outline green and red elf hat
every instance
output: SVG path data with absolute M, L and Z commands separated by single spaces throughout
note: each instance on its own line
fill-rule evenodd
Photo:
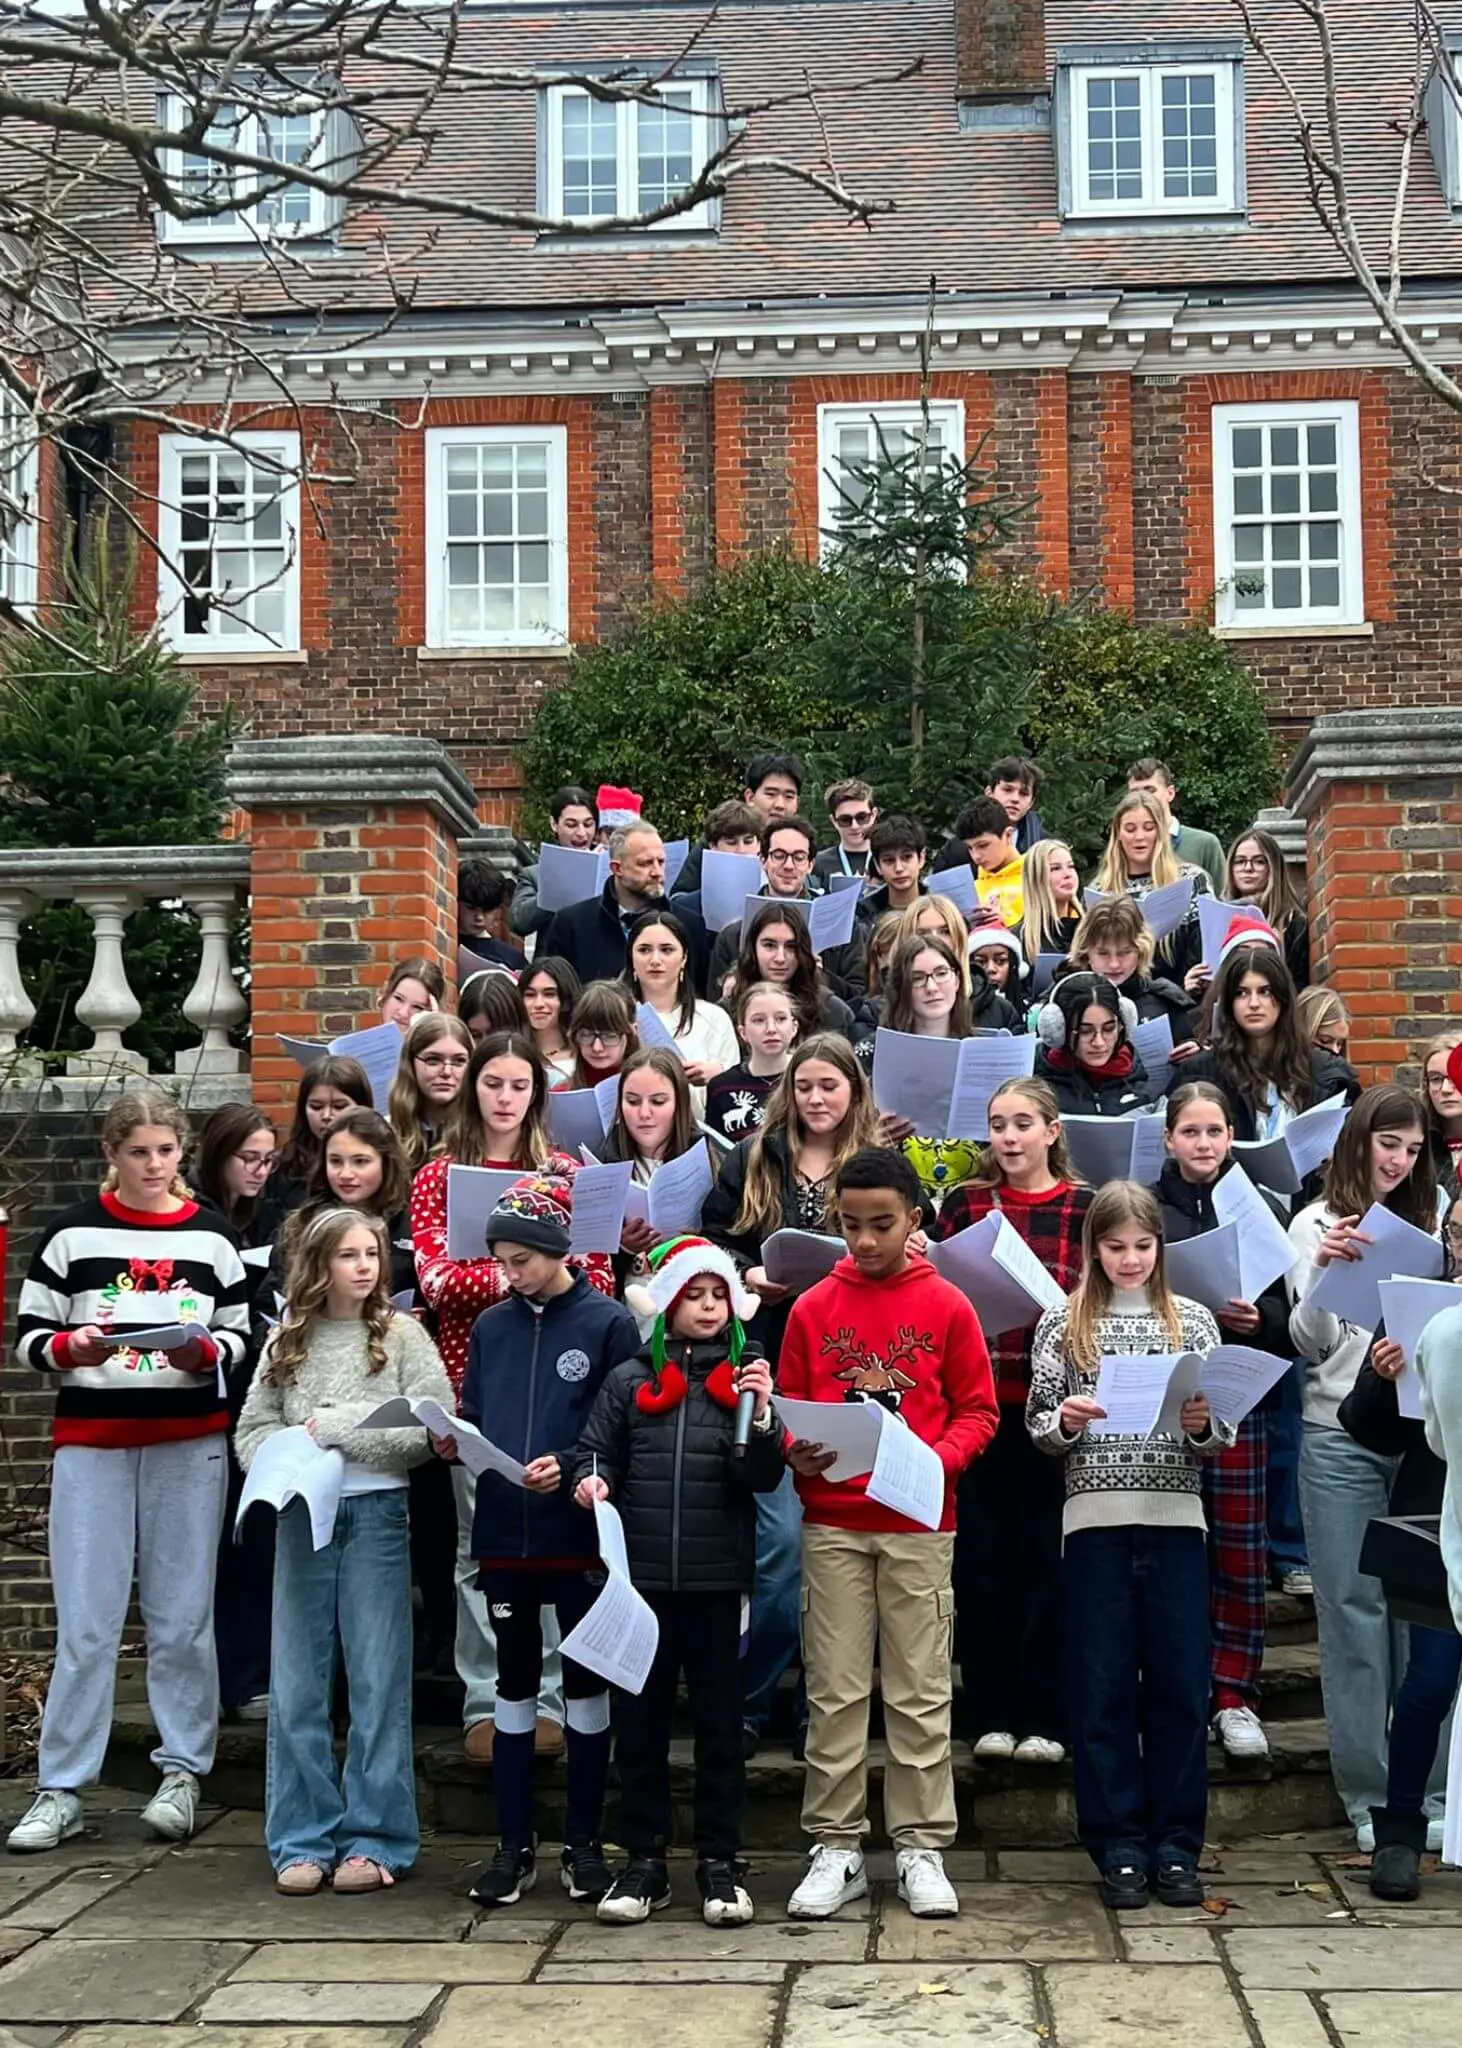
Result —
M 647 1414 L 671 1411 L 684 1400 L 689 1388 L 682 1368 L 666 1356 L 666 1322 L 691 1280 L 707 1275 L 720 1279 L 726 1287 L 733 1314 L 726 1334 L 729 1357 L 707 1376 L 707 1393 L 722 1406 L 735 1408 L 734 1374 L 745 1344 L 744 1324 L 756 1311 L 758 1298 L 745 1288 L 735 1263 L 725 1250 L 700 1236 L 681 1235 L 655 1247 L 647 1256 L 647 1279 L 626 1286 L 624 1302 L 643 1323 L 653 1319 L 650 1343 L 652 1381 L 638 1390 L 635 1403 Z

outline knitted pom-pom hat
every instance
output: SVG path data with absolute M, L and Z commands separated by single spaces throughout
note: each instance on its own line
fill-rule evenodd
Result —
M 525 1176 L 503 1193 L 488 1218 L 485 1233 L 488 1249 L 500 1242 L 514 1243 L 561 1258 L 569 1253 L 572 1197 L 570 1181 L 560 1176 Z
M 720 1279 L 726 1287 L 732 1309 L 727 1334 L 728 1360 L 707 1378 L 707 1392 L 724 1406 L 735 1406 L 731 1379 L 745 1344 L 744 1322 L 755 1313 L 759 1299 L 744 1287 L 734 1262 L 724 1249 L 699 1236 L 682 1235 L 653 1248 L 647 1256 L 648 1278 L 625 1287 L 624 1302 L 643 1323 L 653 1318 L 650 1347 L 653 1384 L 638 1390 L 637 1405 L 651 1413 L 676 1407 L 685 1397 L 688 1385 L 679 1366 L 666 1358 L 666 1324 L 683 1292 L 696 1277 L 707 1275 Z

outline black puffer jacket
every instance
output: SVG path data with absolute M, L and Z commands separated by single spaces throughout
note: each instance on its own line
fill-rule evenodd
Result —
M 1182 1063 L 1178 1078 L 1183 1082 L 1207 1081 L 1219 1088 L 1228 1100 L 1232 1116 L 1235 1139 L 1246 1143 L 1261 1137 L 1254 1109 L 1221 1068 L 1217 1050 L 1210 1048 Z M 1307 1108 L 1326 1101 L 1342 1092 L 1348 1105 L 1353 1104 L 1360 1092 L 1358 1076 L 1348 1062 L 1321 1047 L 1310 1047 L 1312 1091 Z
M 1213 1183 L 1197 1184 L 1185 1181 L 1175 1159 L 1169 1159 L 1152 1191 L 1161 1209 L 1164 1243 L 1184 1242 L 1220 1227 L 1212 1199 Z M 1258 1348 L 1277 1356 L 1291 1358 L 1295 1349 L 1289 1336 L 1289 1302 L 1282 1276 L 1265 1289 L 1254 1304 L 1260 1315 L 1259 1329 L 1246 1336 L 1219 1326 L 1224 1341 Z M 1288 1218 L 1281 1206 L 1263 1190 L 1259 1191 L 1280 1225 L 1287 1230 Z M 1263 1411 L 1278 1406 L 1281 1394 L 1282 1380 L 1258 1404 Z M 1233 1166 L 1233 1161 L 1226 1161 L 1217 1178 L 1221 1179 Z
M 1151 1099 L 1151 1088 L 1144 1064 L 1134 1051 L 1131 1070 L 1125 1076 L 1102 1078 L 1102 1069 L 1083 1069 L 1072 1064 L 1063 1067 L 1053 1064 L 1049 1049 L 1043 1045 L 1036 1053 L 1034 1075 L 1053 1089 L 1061 1115 L 1120 1117 L 1147 1106 Z
M 635 1396 L 655 1380 L 648 1354 L 618 1365 L 602 1386 L 580 1439 L 575 1466 L 576 1481 L 597 1470 L 622 1516 L 632 1577 L 640 1591 L 673 1592 L 751 1591 L 755 1570 L 756 1528 L 754 1493 L 775 1490 L 783 1471 L 780 1430 L 752 1431 L 744 1458 L 732 1458 L 734 1413 L 707 1395 L 706 1376 L 727 1357 L 724 1343 L 686 1344 L 671 1341 L 666 1356 L 686 1374 L 689 1392 L 677 1406 L 656 1414 L 644 1411 Z M 761 1355 L 749 1344 L 744 1357 Z

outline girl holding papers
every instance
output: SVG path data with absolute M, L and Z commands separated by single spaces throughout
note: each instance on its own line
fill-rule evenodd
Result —
M 941 939 L 932 935 L 905 939 L 893 953 L 885 986 L 883 1027 L 917 1036 L 947 1039 L 967 1039 L 972 1033 L 971 1002 L 961 961 Z M 936 1202 L 973 1173 L 979 1162 L 979 1146 L 969 1141 L 919 1134 L 905 1117 L 885 1117 L 884 1128 L 888 1141 L 899 1144 L 919 1175 L 926 1193 Z M 991 990 L 985 976 L 977 971 L 979 992 L 991 1012 L 991 1024 L 1011 1030 L 1019 1029 L 1019 1013 Z
M 764 981 L 785 988 L 796 1009 L 802 1034 L 834 1031 L 851 1040 L 854 1027 L 853 1010 L 826 985 L 821 960 L 812 950 L 806 916 L 796 911 L 786 911 L 770 901 L 752 912 L 747 920 L 735 966 L 725 991 L 725 999 L 733 1008 L 741 990 Z
M 144 1088 L 121 1095 L 106 1114 L 101 1135 L 107 1170 L 99 1192 L 72 1206 L 43 1231 L 18 1300 L 16 1346 L 21 1363 L 49 1377 L 56 1389 L 49 1525 L 50 1570 L 57 1617 L 57 1650 L 41 1728 L 37 1798 L 8 1838 L 11 1851 L 48 1851 L 83 1830 L 81 1792 L 100 1776 L 110 1732 L 116 1660 L 135 1570 L 144 1616 L 149 1704 L 160 1735 L 153 1759 L 164 1776 L 141 1818 L 162 1840 L 183 1841 L 194 1831 L 200 1778 L 214 1765 L 219 1701 L 212 1621 L 215 1564 L 225 1500 L 228 1410 L 221 1382 L 244 1362 L 252 1279 L 222 1218 L 193 1199 L 181 1175 L 188 1121 L 172 1099 Z M 128 1343 L 128 1330 L 169 1337 L 167 1347 Z
M 1139 906 L 1130 896 L 1093 904 L 1083 916 L 1070 945 L 1070 967 L 1057 969 L 1058 978 L 1070 970 L 1084 970 L 1105 976 L 1135 1008 L 1139 1023 L 1167 1017 L 1177 1057 L 1183 1058 L 1196 1049 L 1193 1040 L 1194 1013 L 1191 998 L 1179 984 L 1153 973 L 1155 945 Z
M 1186 1064 L 1184 1079 L 1213 1081 L 1227 1096 L 1237 1138 L 1242 1141 L 1277 1137 L 1294 1116 L 1340 1093 L 1353 1103 L 1360 1089 L 1353 1068 L 1320 1046 L 1307 1044 L 1299 1023 L 1297 994 L 1275 933 L 1259 921 L 1234 918 L 1225 939 L 1208 997 L 1208 1048 Z
M 1012 1328 L 990 1342 L 1001 1422 L 985 1454 L 966 1469 L 960 1481 L 953 1575 L 957 1650 L 977 1757 L 1059 1764 L 1064 1754 L 1066 1718 L 1061 1590 L 1062 1473 L 1036 1453 L 1025 1423 L 1034 1328 Z M 980 1172 L 949 1195 L 930 1234 L 943 1241 L 998 1211 L 1022 1237 L 1058 1286 L 1068 1293 L 1081 1275 L 1083 1221 L 1093 1197 L 1078 1181 L 1065 1148 L 1055 1097 L 1042 1081 L 1019 1079 L 1002 1085 L 989 1104 L 990 1143 Z
M 696 999 L 688 934 L 678 918 L 666 911 L 648 911 L 639 916 L 630 927 L 625 982 L 638 1000 L 655 1012 L 674 1041 L 693 1091 L 696 1116 L 703 1114 L 706 1084 L 715 1074 L 736 1063 L 737 1045 L 734 1026 L 720 1005 Z
M 1193 883 L 1193 899 L 1180 925 L 1160 946 L 1161 957 L 1179 979 L 1183 979 L 1202 957 L 1196 898 L 1213 892 L 1207 875 L 1198 865 L 1178 860 L 1173 850 L 1171 814 L 1162 799 L 1146 790 L 1130 789 L 1115 808 L 1107 842 L 1095 879 L 1094 888 L 1106 895 L 1130 895 L 1140 902 L 1153 891 L 1183 880 Z
M 1203 1487 L 1209 1534 L 1214 1733 L 1231 1756 L 1267 1756 L 1268 1742 L 1257 1714 L 1265 1639 L 1268 1543 L 1267 1520 L 1267 1414 L 1281 1399 L 1278 1385 L 1239 1423 L 1236 1440 L 1203 1467 Z M 1167 1160 L 1153 1192 L 1160 1207 L 1165 1245 L 1185 1242 L 1221 1227 L 1212 1191 L 1232 1170 L 1233 1123 L 1225 1094 L 1209 1082 L 1184 1083 L 1169 1098 L 1166 1115 Z M 1253 1302 L 1235 1298 L 1215 1313 L 1221 1329 L 1235 1340 L 1290 1360 L 1289 1305 L 1281 1271 Z M 1281 1246 L 1286 1218 L 1277 1201 L 1254 1188 L 1252 1198 L 1266 1208 Z
M 570 1019 L 583 986 L 571 964 L 559 957 L 549 957 L 524 969 L 519 990 L 528 1028 L 541 1058 L 549 1070 L 552 1086 L 571 1080 L 576 1056 L 570 1035 Z
M 685 1067 L 677 1053 L 665 1047 L 647 1046 L 628 1058 L 620 1074 L 618 1104 L 600 1156 L 605 1163 L 631 1161 L 635 1185 L 647 1189 L 658 1167 L 683 1156 L 692 1146 L 703 1142 L 694 1115 Z M 646 1217 L 626 1216 L 621 1238 L 622 1259 L 615 1259 L 618 1292 L 644 1270 L 644 1259 L 660 1238 Z
M 390 1242 L 389 1293 L 415 1292 L 416 1270 L 408 1210 L 413 1175 L 394 1127 L 372 1109 L 356 1108 L 335 1120 L 308 1179 L 302 1203 L 286 1219 L 275 1242 L 265 1290 L 267 1302 L 287 1291 L 287 1278 L 294 1254 L 309 1220 L 326 1208 L 353 1208 L 380 1219 L 387 1227 Z
M 1371 1809 L 1385 1804 L 1387 1721 L 1403 1666 L 1399 1632 L 1392 1630 L 1380 1581 L 1361 1572 L 1358 1560 L 1369 1520 L 1386 1514 L 1396 1462 L 1366 1449 L 1341 1428 L 1338 1410 L 1352 1388 L 1374 1334 L 1306 1300 L 1321 1275 L 1333 1262 L 1354 1260 L 1368 1239 L 1359 1231 L 1360 1219 L 1376 1203 L 1421 1231 L 1436 1231 L 1437 1203 L 1421 1100 L 1405 1088 L 1384 1084 L 1366 1090 L 1349 1112 L 1326 1170 L 1322 1197 L 1295 1216 L 1288 1233 L 1297 1258 L 1287 1283 L 1291 1300 L 1290 1335 L 1305 1367 L 1300 1478 L 1301 1503 L 1313 1578 L 1332 1775 L 1363 1852 L 1375 1845 Z
M 1151 1883 L 1162 1903 L 1179 1908 L 1201 1904 L 1203 1889 L 1197 1866 L 1205 1829 L 1210 1654 L 1206 1546 L 1199 1464 L 1233 1439 L 1201 1394 L 1182 1404 L 1177 1434 L 1106 1434 L 1106 1410 L 1094 1399 L 1103 1359 L 1211 1351 L 1220 1339 L 1209 1311 L 1171 1293 L 1165 1278 L 1160 1214 L 1152 1195 L 1132 1182 L 1114 1181 L 1096 1195 L 1084 1221 L 1085 1271 L 1066 1308 L 1047 1311 L 1036 1330 L 1027 1423 L 1037 1447 L 1065 1460 L 1064 1563 L 1070 1711 L 1078 1825 L 1084 1845 L 1101 1873 L 1103 1898 L 1116 1909 L 1146 1906 Z
M 1134 1009 L 1102 975 L 1081 973 L 1067 976 L 1055 985 L 1048 1000 L 1037 1011 L 1037 1032 L 1041 1042 L 1034 1074 L 1049 1087 L 1062 1114 L 1121 1117 L 1146 1105 L 1150 1096 L 1147 1073 L 1130 1037 L 1137 1021 Z
M 754 983 L 737 997 L 732 1012 L 745 1057 L 715 1077 L 707 1089 L 706 1124 L 733 1145 L 751 1134 L 764 1122 L 767 1103 L 782 1077 L 799 1033 L 799 1019 L 786 990 L 770 983 Z
M 1307 921 L 1301 896 L 1289 877 L 1287 861 L 1277 841 L 1266 831 L 1251 829 L 1234 841 L 1227 855 L 1225 897 L 1231 903 L 1249 903 L 1268 927 L 1280 936 L 1286 962 L 1297 988 L 1303 990 L 1309 982 L 1310 951 Z
M 475 1041 L 467 1026 L 457 1017 L 432 1012 L 417 1018 L 406 1030 L 399 1068 L 390 1090 L 388 1117 L 399 1139 L 410 1171 L 414 1173 L 429 1155 L 462 1088 Z
M 1056 838 L 1039 841 L 1026 852 L 1023 874 L 1024 916 L 1016 931 L 1027 972 L 1033 972 L 1041 953 L 1066 955 L 1074 942 L 1082 914 L 1080 877 L 1070 847 Z
M 362 1420 L 390 1396 L 432 1399 L 451 1411 L 454 1397 L 435 1347 L 415 1319 L 390 1307 L 389 1246 L 382 1222 L 353 1210 L 327 1209 L 311 1219 L 293 1261 L 282 1322 L 270 1335 L 237 1428 L 238 1454 L 246 1472 L 272 1435 L 296 1427 L 344 1460 L 342 1491 L 329 1541 L 317 1549 L 307 1502 L 295 1499 L 279 1515 L 277 1524 L 265 1833 L 279 1891 L 294 1896 L 313 1894 L 329 1879 L 338 1892 L 364 1892 L 388 1886 L 414 1862 L 419 1848 L 411 1732 L 411 1627 L 407 1471 L 431 1455 L 423 1429 L 361 1429 Z M 333 1756 L 332 1704 L 337 1656 L 344 1666 L 351 1712 L 343 1777 Z

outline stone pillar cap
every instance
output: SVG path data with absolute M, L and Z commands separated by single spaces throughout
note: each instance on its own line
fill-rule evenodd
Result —
M 1286 795 L 1289 808 L 1307 819 L 1318 809 L 1328 786 L 1337 781 L 1360 783 L 1387 780 L 1426 781 L 1462 778 L 1462 707 L 1390 706 L 1378 709 L 1345 711 L 1323 715 L 1315 720 L 1292 761 Z
M 346 734 L 241 741 L 230 750 L 227 762 L 229 798 L 243 809 L 289 808 L 358 810 L 376 806 L 424 807 L 458 838 L 479 829 L 472 786 L 447 751 L 436 740 L 408 735 Z

